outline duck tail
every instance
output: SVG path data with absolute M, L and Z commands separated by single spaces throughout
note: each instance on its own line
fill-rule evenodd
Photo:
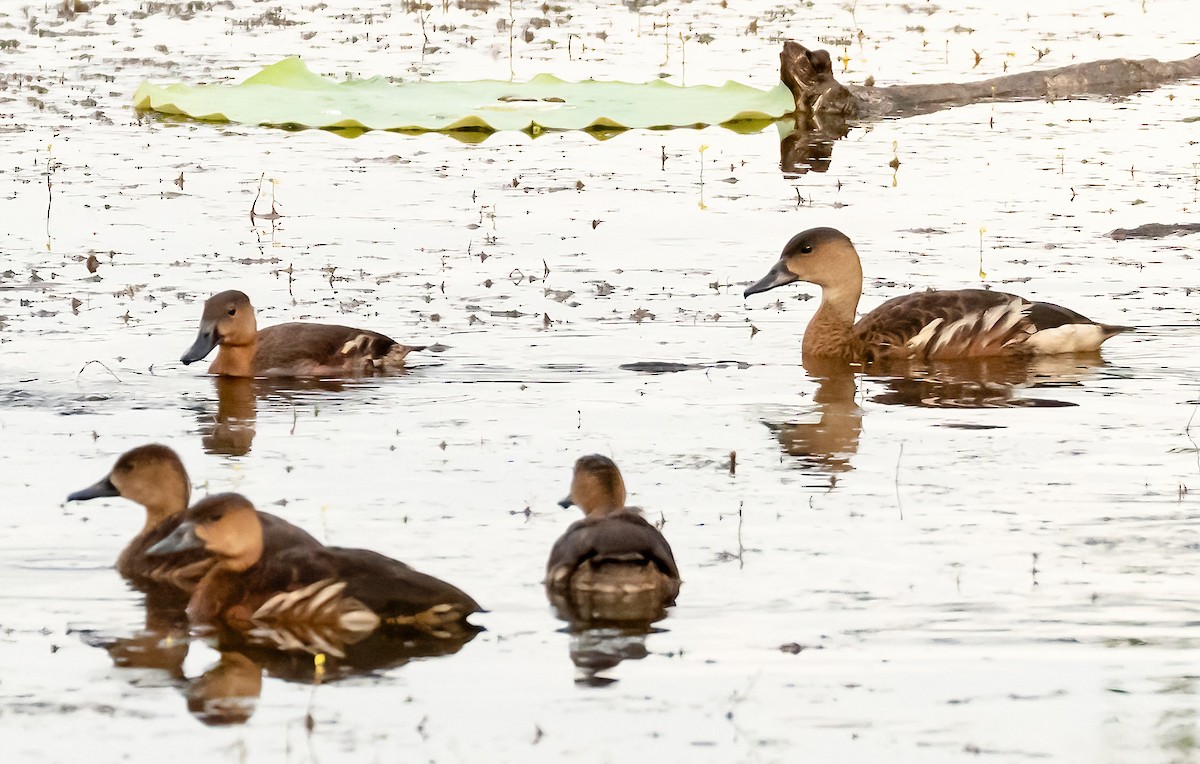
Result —
M 413 352 L 417 352 L 426 350 L 428 346 L 412 346 L 396 343 L 390 347 L 387 353 L 376 361 L 381 368 L 400 368 L 404 366 L 406 357 Z
M 1096 324 L 1104 334 L 1104 340 L 1106 340 L 1121 333 L 1134 331 L 1136 327 L 1128 326 L 1104 324 Z

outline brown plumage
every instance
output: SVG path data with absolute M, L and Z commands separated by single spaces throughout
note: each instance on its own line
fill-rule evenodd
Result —
M 202 359 L 216 347 L 219 352 L 208 370 L 212 374 L 237 377 L 343 377 L 370 374 L 376 371 L 403 367 L 405 358 L 410 352 L 424 350 L 425 346 L 407 346 L 377 332 L 330 324 L 295 322 L 258 329 L 253 308 L 247 295 L 239 291 L 230 290 L 212 296 L 205 303 L 197 339 L 180 359 L 185 365 Z
M 799 280 L 822 286 L 822 302 L 806 329 L 803 341 L 803 354 L 867 363 L 891 358 L 925 360 L 1010 355 L 1025 355 L 1096 351 L 1105 340 L 1130 328 L 1097 323 L 1069 309 L 1001 292 L 973 289 L 916 293 L 893 298 L 855 322 L 855 312 L 862 292 L 862 270 L 859 256 L 849 238 L 834 228 L 814 228 L 795 235 L 784 248 L 781 257 L 764 278 L 744 290 L 747 296 Z
M 168 556 L 148 555 L 147 551 L 174 532 L 181 522 L 189 501 L 191 488 L 190 479 L 178 455 L 170 448 L 156 443 L 133 448 L 119 457 L 110 473 L 93 485 L 69 495 L 67 501 L 119 496 L 143 505 L 147 516 L 141 530 L 119 555 L 116 566 L 120 574 L 142 587 L 162 585 L 190 593 L 217 560 L 200 548 Z M 262 512 L 261 522 L 268 535 L 290 545 L 319 546 L 315 538 L 281 519 Z
M 174 531 L 187 507 L 191 491 L 190 480 L 178 455 L 170 448 L 157 444 L 148 444 L 131 450 L 120 456 L 109 474 L 90 487 L 74 492 L 66 498 L 70 501 L 121 496 L 142 505 L 146 511 L 144 526 L 119 555 L 116 566 L 120 574 L 140 585 L 164 584 L 190 592 L 215 560 L 201 550 L 167 558 L 147 556 L 145 551 Z
M 299 633 L 307 625 L 319 625 L 328 631 L 365 634 L 387 624 L 418 628 L 435 635 L 456 633 L 456 626 L 469 615 L 482 609 L 473 599 L 454 586 L 417 571 L 400 562 L 371 551 L 333 547 L 304 548 L 264 533 L 259 515 L 248 500 L 236 493 L 215 494 L 191 506 L 179 527 L 149 553 L 170 554 L 202 547 L 219 559 L 197 587 L 188 606 L 189 618 L 196 623 L 223 623 L 238 630 L 278 626 Z
M 579 458 L 575 465 L 570 495 L 559 504 L 565 507 L 579 505 L 586 517 L 573 523 L 556 542 L 548 559 L 545 584 L 559 610 L 565 609 L 557 595 L 566 597 L 566 609 L 576 618 L 604 620 L 653 620 L 647 615 L 673 604 L 680 588 L 680 576 L 671 548 L 659 530 L 646 521 L 637 508 L 625 507 L 626 491 L 620 471 L 612 460 L 599 454 Z

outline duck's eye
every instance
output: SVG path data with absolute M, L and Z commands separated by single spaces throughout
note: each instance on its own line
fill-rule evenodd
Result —
M 800 254 L 809 254 L 814 250 L 810 244 L 804 244 L 799 247 Z
M 230 316 L 234 316 L 238 310 L 234 307 L 230 307 L 228 311 L 228 315 Z

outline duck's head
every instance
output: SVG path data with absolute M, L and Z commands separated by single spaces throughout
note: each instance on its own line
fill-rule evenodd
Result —
M 746 289 L 744 297 L 797 281 L 806 281 L 828 289 L 848 285 L 857 290 L 861 289 L 862 270 L 858 254 L 849 238 L 838 230 L 826 227 L 809 229 L 794 236 L 784 247 L 779 260 L 763 278 Z
M 201 548 L 222 560 L 228 569 L 239 571 L 249 568 L 261 558 L 263 547 L 263 534 L 261 522 L 253 505 L 245 497 L 235 493 L 222 493 L 206 497 L 188 509 L 181 524 L 169 535 L 147 550 L 147 555 L 165 555 Z
M 192 346 L 182 355 L 181 360 L 185 365 L 202 359 L 219 344 L 235 346 L 252 344 L 258 334 L 253 308 L 247 295 L 238 290 L 229 290 L 210 297 L 205 303 L 197 338 Z
M 149 444 L 132 449 L 120 456 L 109 474 L 91 486 L 72 493 L 67 497 L 68 501 L 86 500 L 103 497 L 123 497 L 145 506 L 152 517 L 157 519 L 185 511 L 190 497 L 190 480 L 178 455 L 170 448 L 157 444 Z
M 565 509 L 573 505 L 580 507 L 586 515 L 601 514 L 622 509 L 625 505 L 626 491 L 621 472 L 612 460 L 602 455 L 594 454 L 581 457 L 576 461 L 569 495 L 558 503 Z

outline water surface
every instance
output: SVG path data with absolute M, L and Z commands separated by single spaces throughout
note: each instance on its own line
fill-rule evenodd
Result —
M 0 8 L 0 127 L 6 149 L 0 173 L 0 481 L 4 494 L 1 720 L 13 761 L 96 760 L 438 760 L 959 761 L 968 753 L 1000 760 L 1195 761 L 1198 531 L 1197 308 L 1196 237 L 1112 241 L 1110 229 L 1193 220 L 1198 202 L 1198 84 L 1185 82 L 1123 100 L 979 105 L 858 127 L 834 146 L 828 170 L 789 178 L 779 171 L 779 132 L 633 131 L 602 142 L 586 134 L 496 134 L 473 146 L 442 135 L 337 134 L 155 120 L 131 113 L 128 99 L 140 80 L 235 81 L 289 53 L 326 75 L 450 79 L 536 75 L 773 85 L 782 38 L 827 46 L 845 61 L 844 81 L 937 82 L 1120 56 L 1174 58 L 1196 54 L 1186 2 L 841 5 L 701 2 L 402 6 L 331 3 L 292 9 L 257 4 L 109 2 L 69 18 L 44 5 Z M 122 500 L 63 506 L 64 495 L 101 477 L 119 453 L 150 440 L 172 445 L 190 468 L 197 493 L 237 489 L 331 543 L 374 547 L 461 586 L 487 607 L 484 631 L 452 655 L 389 659 L 367 673 L 217 650 L 166 623 L 157 649 L 127 643 L 147 626 L 146 604 L 109 566 L 142 519 Z M 1065 304 L 1095 319 L 1138 327 L 1095 356 L 980 368 L 943 367 L 861 375 L 802 366 L 798 345 L 817 290 L 801 284 L 742 301 L 792 233 L 818 224 L 840 227 L 857 242 L 867 274 L 863 307 L 916 288 L 985 285 Z M 553 615 L 539 583 L 549 547 L 575 515 L 558 509 L 575 456 L 597 450 L 618 460 L 636 503 L 664 525 L 686 579 L 678 606 L 648 634 L 574 633 Z M 176 360 L 192 341 L 204 297 L 230 287 L 250 293 L 262 323 L 309 319 L 361 325 L 445 350 L 416 357 L 410 374 L 335 385 L 224 386 Z M 274 197 L 282 219 L 249 221 L 258 192 Z M 227 709 L 204 706 L 206 694 L 233 699 Z

